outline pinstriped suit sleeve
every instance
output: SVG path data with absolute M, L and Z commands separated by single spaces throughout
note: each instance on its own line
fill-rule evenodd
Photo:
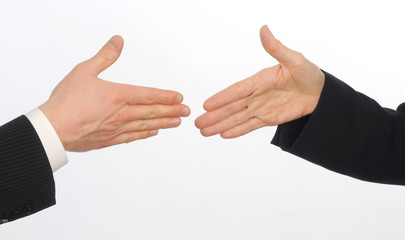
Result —
M 55 185 L 51 168 L 45 151 L 37 134 L 30 121 L 25 116 L 21 116 L 11 121 L 0 127 L 0 224 L 12 221 L 25 216 L 32 214 L 55 204 Z

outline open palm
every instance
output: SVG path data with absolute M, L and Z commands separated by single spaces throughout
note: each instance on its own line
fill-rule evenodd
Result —
M 119 57 L 123 48 L 123 39 L 119 36 L 114 36 L 94 57 L 77 65 L 56 87 L 48 100 L 39 107 L 51 123 L 66 150 L 79 152 L 102 148 L 123 143 L 127 143 L 157 135 L 159 129 L 172 128 L 181 125 L 181 118 L 190 115 L 190 108 L 182 103 L 184 97 L 179 93 L 174 91 L 116 83 L 100 79 L 98 75 L 112 65 Z
M 219 134 L 224 138 L 235 138 L 265 126 L 272 126 L 277 125 L 297 119 L 313 112 L 318 102 L 323 86 L 325 77 L 322 71 L 314 64 L 308 60 L 301 54 L 286 47 L 277 40 L 274 37 L 268 28 L 265 25 L 260 31 L 261 39 L 264 49 L 280 63 L 278 65 L 268 68 L 262 70 L 251 77 L 236 83 L 209 98 L 204 104 L 204 108 L 207 112 L 196 119 L 195 124 L 201 130 L 201 134 L 205 136 L 210 136 Z

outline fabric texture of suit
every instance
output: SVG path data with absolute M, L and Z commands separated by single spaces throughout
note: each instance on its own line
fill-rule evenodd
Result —
M 405 105 L 401 104 L 396 111 L 382 107 L 374 100 L 354 90 L 349 86 L 328 73 L 324 72 L 326 77 L 324 87 L 318 105 L 313 113 L 297 120 L 280 125 L 277 130 L 272 142 L 283 150 L 326 168 L 358 179 L 381 183 L 405 185 Z
M 14 120 L 0 127 L 0 224 L 12 221 L 39 211 L 55 204 L 55 185 L 51 168 L 45 151 L 37 134 L 30 121 L 24 116 L 20 116 Z

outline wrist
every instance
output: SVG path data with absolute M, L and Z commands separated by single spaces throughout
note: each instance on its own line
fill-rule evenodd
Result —
M 65 139 L 62 129 L 61 125 L 58 121 L 58 116 L 61 117 L 62 115 L 54 112 L 51 106 L 52 104 L 48 102 L 45 102 L 45 103 L 38 107 L 48 120 L 49 122 L 52 126 L 60 140 L 60 141 L 62 144 L 64 149 L 67 150 L 67 142 Z
M 314 87 L 312 90 L 310 95 L 309 96 L 309 104 L 306 106 L 308 106 L 305 111 L 303 115 L 304 116 L 311 114 L 314 112 L 319 102 L 325 83 L 325 74 L 319 68 L 319 72 L 317 76 L 314 80 Z

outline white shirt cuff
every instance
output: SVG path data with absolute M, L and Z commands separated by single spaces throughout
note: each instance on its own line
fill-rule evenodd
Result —
M 25 115 L 29 120 L 31 122 L 39 137 L 45 150 L 53 172 L 55 172 L 60 168 L 65 165 L 68 161 L 66 153 L 64 148 L 56 132 L 51 124 L 47 118 L 38 107 Z

